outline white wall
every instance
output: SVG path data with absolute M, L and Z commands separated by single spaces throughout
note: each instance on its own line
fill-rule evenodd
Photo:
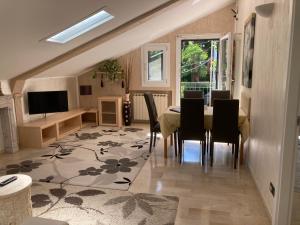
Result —
M 283 133 L 284 110 L 286 90 L 289 48 L 289 29 L 291 25 L 289 20 L 290 8 L 290 1 L 286 0 L 274 0 L 275 4 L 275 8 L 273 14 L 270 18 L 263 18 L 257 15 L 253 75 L 252 90 L 241 86 L 241 91 L 245 92 L 252 98 L 251 115 L 251 127 L 249 159 L 249 166 L 256 183 L 266 205 L 270 215 L 274 216 L 276 203 L 269 191 L 269 183 L 272 181 L 277 191 L 278 186 L 280 166 L 281 148 Z M 239 20 L 236 25 L 236 32 L 243 32 L 244 22 L 250 15 L 254 11 L 255 3 L 262 3 L 265 1 L 243 0 L 238 0 Z
M 23 91 L 23 115 L 24 121 L 28 121 L 40 118 L 44 115 L 30 115 L 29 116 L 28 111 L 27 92 L 34 91 L 56 91 L 67 90 L 68 92 L 68 99 L 69 109 L 73 109 L 78 107 L 77 94 L 78 87 L 77 84 L 77 78 L 75 77 L 53 77 L 49 78 L 35 78 L 26 80 Z

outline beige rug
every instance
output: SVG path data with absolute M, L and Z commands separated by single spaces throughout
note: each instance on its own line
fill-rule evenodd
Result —
M 162 196 L 142 193 L 134 194 L 127 191 L 122 191 L 106 189 L 98 189 L 67 185 L 44 183 L 33 183 L 32 192 L 33 216 L 56 219 L 68 222 L 71 225 L 159 225 L 173 225 L 175 220 L 178 203 L 178 198 L 170 196 Z
M 127 190 L 145 163 L 149 156 L 148 150 L 149 148 L 147 135 L 147 131 L 139 128 L 129 127 L 122 129 L 98 127 L 84 129 L 75 134 L 68 136 L 56 143 L 49 146 L 47 150 L 43 150 L 39 157 L 33 158 L 16 163 L 3 166 L 0 170 L 0 174 L 10 174 L 21 173 L 26 174 L 32 177 L 34 181 L 62 184 L 69 184 L 90 187 L 106 188 L 122 190 Z

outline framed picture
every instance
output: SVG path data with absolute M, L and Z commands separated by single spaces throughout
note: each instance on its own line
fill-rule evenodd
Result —
M 251 88 L 252 86 L 252 81 L 253 65 L 254 47 L 255 31 L 256 15 L 254 12 L 248 19 L 245 24 L 244 29 L 244 38 L 243 55 L 242 76 L 242 83 L 244 87 Z

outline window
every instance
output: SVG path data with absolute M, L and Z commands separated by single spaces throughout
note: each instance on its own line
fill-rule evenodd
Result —
M 160 43 L 158 44 L 149 44 L 145 45 L 142 49 L 142 85 L 144 87 L 154 86 L 159 87 L 169 87 L 170 83 L 169 68 L 170 61 L 169 54 L 169 44 L 165 43 Z
M 114 16 L 113 16 L 104 10 L 102 10 L 90 16 L 76 24 L 49 38 L 46 40 L 49 42 L 61 43 L 62 44 L 67 42 L 91 30 L 105 23 L 114 18 Z

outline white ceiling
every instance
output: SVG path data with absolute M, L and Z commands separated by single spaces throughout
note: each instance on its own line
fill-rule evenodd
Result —
M 150 10 L 167 1 L 168 0 L 58 0 L 0 0 L 0 25 L 1 29 L 0 42 L 0 79 L 9 79 L 14 77 L 56 57 L 112 29 L 129 20 Z M 118 56 L 138 47 L 145 43 L 157 38 L 175 29 L 192 21 L 216 11 L 233 2 L 233 0 L 183 0 L 182 3 L 174 7 L 161 13 L 142 24 L 98 46 L 45 71 L 38 75 L 38 77 L 63 76 L 68 76 L 75 75 L 103 60 L 112 57 Z M 114 20 L 81 36 L 66 44 L 62 44 L 49 43 L 42 40 L 52 34 L 62 30 L 101 8 L 104 7 L 115 16 Z

